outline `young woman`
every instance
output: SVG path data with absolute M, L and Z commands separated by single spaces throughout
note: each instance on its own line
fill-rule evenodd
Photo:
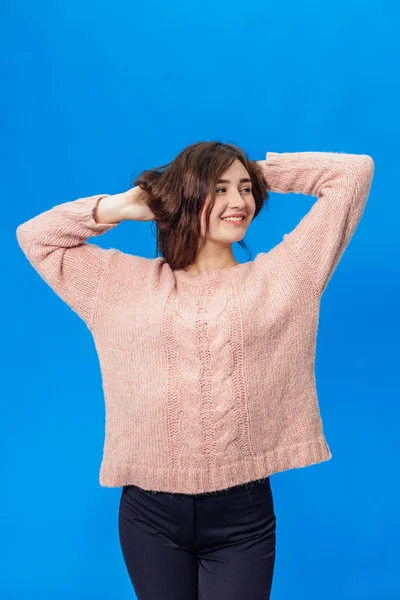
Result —
M 375 162 L 367 155 L 321 152 L 267 153 L 265 160 L 251 161 L 239 147 L 218 142 L 199 142 L 184 149 L 170 164 L 141 173 L 128 192 L 114 195 L 100 194 L 60 204 L 18 226 L 17 240 L 31 264 L 56 293 L 85 321 L 94 339 L 100 362 L 106 407 L 106 432 L 99 484 L 108 487 L 122 487 L 119 511 L 119 535 L 125 564 L 139 600 L 210 600 L 269 599 L 275 562 L 276 520 L 269 475 L 329 460 L 332 456 L 323 432 L 315 384 L 314 363 L 320 299 L 361 218 L 371 186 Z M 268 190 L 280 193 L 292 192 L 317 196 L 317 201 L 296 227 L 268 252 L 260 252 L 253 260 L 238 264 L 233 255 L 233 242 L 243 245 L 245 233 L 268 199 Z M 87 243 L 89 237 L 103 234 L 125 220 L 154 220 L 157 227 L 157 250 L 162 254 L 154 260 Z

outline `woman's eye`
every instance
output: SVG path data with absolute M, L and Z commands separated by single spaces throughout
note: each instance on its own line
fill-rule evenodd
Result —
M 216 192 L 223 191 L 225 191 L 225 188 L 220 188 L 216 189 Z M 247 191 L 251 192 L 251 188 L 249 187 L 245 188 L 242 191 L 248 190 Z

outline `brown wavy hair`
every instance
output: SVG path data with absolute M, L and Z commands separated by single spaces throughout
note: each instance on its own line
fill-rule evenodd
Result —
M 209 220 L 211 211 L 215 202 L 215 188 L 218 180 L 236 159 L 240 160 L 248 171 L 252 184 L 252 189 L 256 207 L 254 219 L 269 200 L 268 190 L 269 188 L 262 169 L 255 161 L 250 161 L 246 152 L 236 145 L 217 141 L 201 141 L 185 147 L 170 163 L 142 172 L 133 179 L 133 185 L 139 186 L 148 193 L 147 203 L 154 215 L 157 229 L 156 236 L 156 255 L 162 255 L 169 264 L 172 269 L 182 269 L 194 262 L 198 253 L 204 246 L 206 239 L 201 240 L 201 224 L 200 217 L 207 195 L 211 194 L 210 203 L 205 212 L 205 229 L 207 234 L 209 230 Z M 251 254 L 244 240 L 237 242 Z

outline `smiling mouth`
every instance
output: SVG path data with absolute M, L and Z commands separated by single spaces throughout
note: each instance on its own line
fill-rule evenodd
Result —
M 245 217 L 240 217 L 242 218 L 227 219 L 229 218 L 221 218 L 221 220 L 222 220 L 229 223 L 240 223 L 244 221 L 245 219 Z

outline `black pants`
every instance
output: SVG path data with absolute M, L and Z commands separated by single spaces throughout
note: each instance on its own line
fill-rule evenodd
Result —
M 252 600 L 269 600 L 275 560 L 276 520 L 269 476 L 263 480 L 208 494 L 177 494 L 147 491 L 134 485 L 124 486 L 121 495 L 119 511 L 119 538 L 126 567 L 138 600 L 242 600 L 248 598 Z

